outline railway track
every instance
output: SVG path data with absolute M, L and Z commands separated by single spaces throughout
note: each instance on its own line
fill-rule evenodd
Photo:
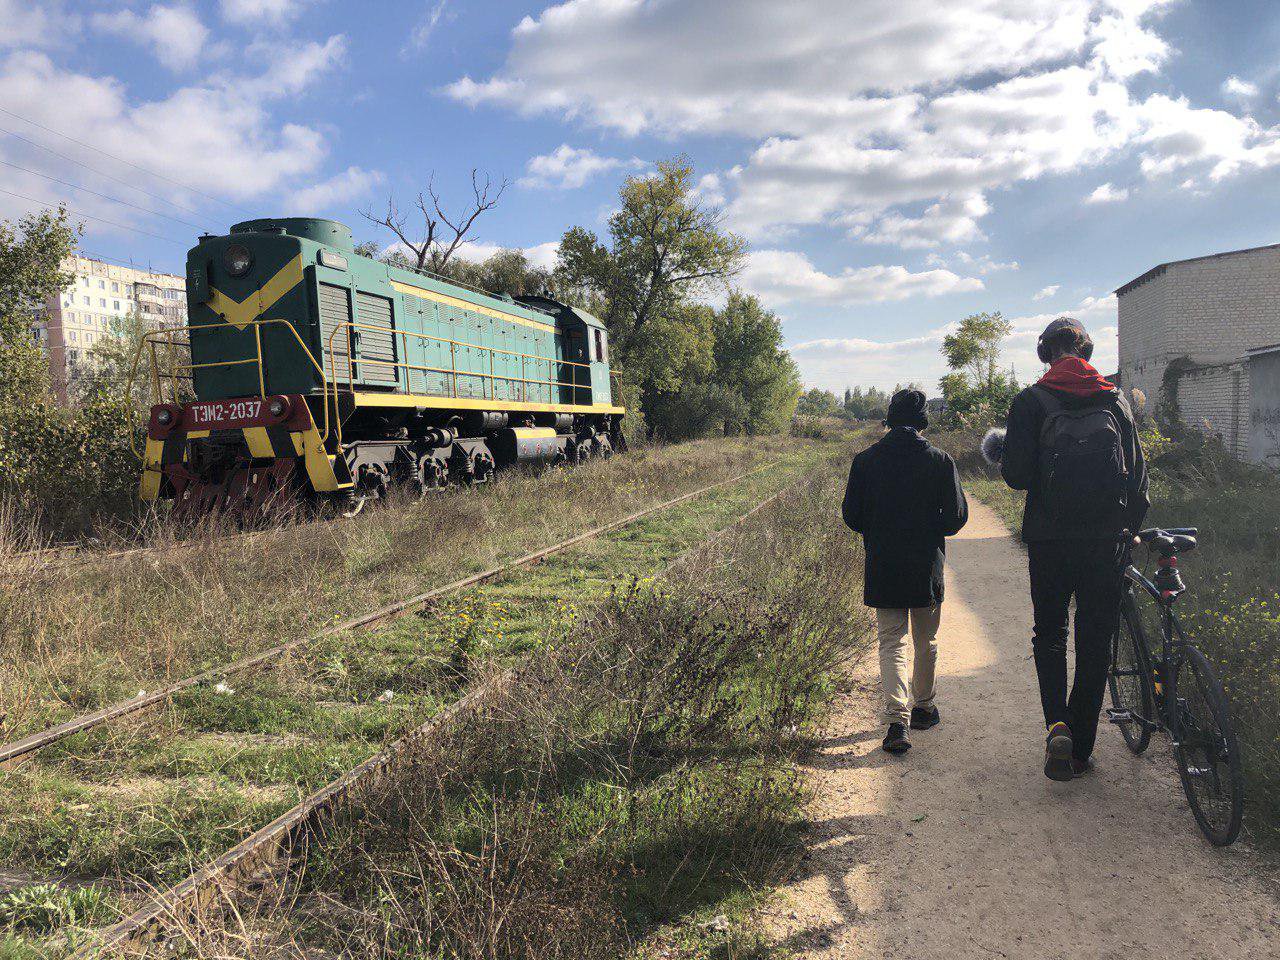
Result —
M 271 670 L 301 648 L 388 621 L 523 567 L 529 567 L 585 541 L 628 526 L 724 486 L 740 482 L 774 466 L 766 464 L 636 512 L 492 568 L 329 627 L 309 637 L 277 646 L 226 666 L 197 674 L 150 694 L 118 703 L 0 747 L 0 757 L 9 767 L 30 759 L 77 734 L 117 726 L 124 720 L 160 706 L 187 692 L 221 686 L 234 677 L 248 689 L 251 674 L 274 675 Z M 244 865 L 262 865 L 265 849 L 281 849 L 298 836 L 296 832 L 339 800 L 352 785 L 365 782 L 393 763 L 401 750 L 485 699 L 494 688 L 487 686 L 463 696 L 422 727 L 414 728 L 396 741 L 397 745 L 378 753 L 376 740 L 369 749 L 374 755 L 302 801 L 180 883 L 110 930 L 111 944 L 130 942 L 129 920 L 139 932 L 159 920 L 176 905 L 202 899 L 213 887 L 244 875 Z M 52 763 L 40 762 L 37 777 L 45 777 L 48 771 L 61 771 L 66 765 L 98 763 L 102 743 L 110 744 L 108 754 L 117 744 L 117 734 L 108 734 L 112 739 L 73 742 L 56 751 Z M 682 517 L 702 517 L 694 526 L 704 526 L 707 517 L 718 516 L 753 486 L 726 499 L 718 499 Z M 583 553 L 572 560 L 538 568 L 549 571 L 573 564 L 572 574 L 590 573 L 590 553 L 582 570 Z M 663 519 L 657 527 L 647 526 L 643 534 L 630 534 L 616 544 L 620 547 L 636 538 L 653 537 L 656 530 L 678 530 Z M 363 642 L 357 638 L 340 637 L 332 643 L 344 645 Z M 83 876 L 106 875 L 114 872 L 109 868 L 101 875 L 90 865 Z M 449 609 L 450 600 L 445 607 L 432 609 L 432 621 Z M 167 710 L 161 719 L 163 725 L 174 713 Z M 156 725 L 148 723 L 141 731 L 148 734 Z M 748 511 L 748 516 L 767 505 L 762 503 Z M 495 596 L 487 586 L 482 596 Z M 609 556 L 615 556 L 619 547 L 611 547 Z M 120 873 L 131 873 L 130 867 L 123 866 Z M 527 583 L 527 577 L 509 583 Z M 155 883 L 160 888 L 169 880 Z
M 79 716 L 42 731 L 0 746 L 0 770 L 11 768 L 36 753 L 70 737 L 159 706 L 183 692 L 197 687 L 211 685 L 255 671 L 270 669 L 291 653 L 327 638 L 369 627 L 412 612 L 435 600 L 494 579 L 509 571 L 528 566 L 584 542 L 629 525 L 651 515 L 671 508 L 717 488 L 740 481 L 774 466 L 769 462 L 740 475 L 725 479 L 595 528 L 483 571 L 333 625 L 315 634 L 277 645 L 247 658 L 194 674 L 166 686 Z
M 195 905 L 218 905 L 233 902 L 238 888 L 263 871 L 287 864 L 295 845 L 316 827 L 351 792 L 393 772 L 398 760 L 452 725 L 484 709 L 513 689 L 519 678 L 520 666 L 502 671 L 469 691 L 452 705 L 309 796 L 188 877 L 151 898 L 131 914 L 98 933 L 93 942 L 72 954 L 69 960 L 100 960 L 146 940 L 161 924 L 177 918 Z M 669 563 L 659 576 L 668 576 L 679 566 L 795 488 L 793 484 L 780 489 Z M 706 487 L 618 522 L 620 526 L 751 475 L 747 474 Z

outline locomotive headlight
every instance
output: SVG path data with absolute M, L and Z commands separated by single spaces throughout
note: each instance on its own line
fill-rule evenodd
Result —
M 173 422 L 174 416 L 173 411 L 167 408 L 163 408 L 156 412 L 156 422 L 162 426 L 167 426 Z
M 252 255 L 248 248 L 238 243 L 227 247 L 223 254 L 223 264 L 228 273 L 234 277 L 241 277 L 248 272 L 252 265 Z
M 288 413 L 290 409 L 290 403 L 286 397 L 273 397 L 268 403 L 267 408 L 269 415 L 273 418 L 280 419 L 285 417 Z

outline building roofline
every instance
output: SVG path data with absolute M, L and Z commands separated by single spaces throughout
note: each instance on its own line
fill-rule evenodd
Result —
M 1280 243 L 1249 248 L 1245 248 L 1171 261 L 1159 264 L 1137 277 L 1120 286 L 1113 291 L 1118 296 L 1122 295 L 1163 273 L 1170 266 L 1223 258 L 1236 255 L 1266 250 L 1280 250 Z
M 1280 352 L 1280 343 L 1250 349 L 1246 351 L 1246 357 L 1250 358 L 1256 355 L 1262 355 Z

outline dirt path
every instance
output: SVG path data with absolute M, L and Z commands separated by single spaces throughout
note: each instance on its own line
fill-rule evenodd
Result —
M 976 503 L 968 526 L 949 548 L 948 594 L 940 637 L 940 727 L 913 735 L 914 747 L 902 760 L 881 752 L 875 656 L 858 670 L 810 771 L 817 796 L 811 808 L 811 850 L 802 873 L 785 891 L 769 918 L 779 941 L 803 957 L 878 960 L 965 960 L 994 957 L 1015 960 L 1121 960 L 1280 957 L 1280 913 L 1273 879 L 1251 876 L 1245 849 L 1216 850 L 1203 842 L 1184 803 L 1165 740 L 1158 740 L 1142 759 L 1129 754 L 1114 727 L 1101 729 L 1095 774 L 1069 784 L 1056 784 L 1042 776 L 1042 727 L 1029 644 L 1030 618 L 1024 555 L 992 511 Z

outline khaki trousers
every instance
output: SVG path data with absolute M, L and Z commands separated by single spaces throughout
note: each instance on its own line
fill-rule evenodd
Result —
M 940 622 L 941 605 L 909 609 L 880 608 L 876 609 L 882 684 L 886 722 L 908 724 L 912 706 L 928 709 L 934 705 L 936 693 L 937 634 Z M 908 688 L 907 634 L 909 625 L 914 648 L 914 663 Z

